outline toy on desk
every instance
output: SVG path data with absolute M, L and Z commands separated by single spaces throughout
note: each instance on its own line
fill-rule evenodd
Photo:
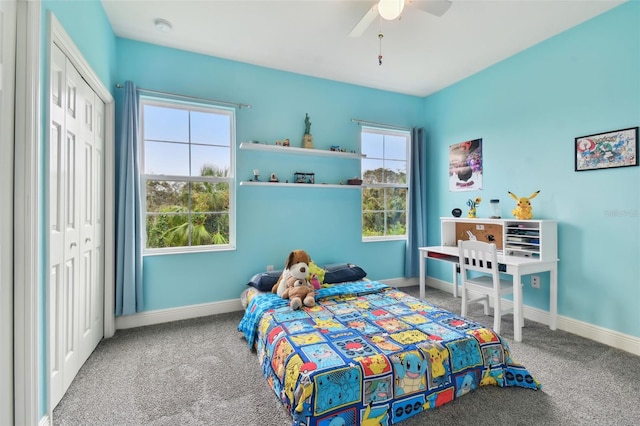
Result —
M 511 192 L 507 192 L 513 199 L 517 201 L 517 205 L 512 211 L 513 216 L 520 220 L 528 220 L 533 218 L 532 206 L 531 205 L 530 200 L 534 198 L 539 194 L 540 189 L 532 194 L 528 197 L 519 197 Z
M 477 216 L 477 207 L 480 203 L 482 201 L 481 197 L 477 197 L 475 200 L 469 199 L 467 202 L 467 204 L 470 208 L 468 215 L 469 218 L 476 218 Z

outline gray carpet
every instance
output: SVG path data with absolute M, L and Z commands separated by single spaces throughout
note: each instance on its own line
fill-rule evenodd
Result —
M 291 425 L 291 418 L 263 379 L 256 355 L 236 329 L 243 313 L 238 312 L 171 323 L 118 331 L 113 338 L 102 341 L 82 368 L 53 414 L 53 425 L 269 425 L 278 426 Z M 514 358 L 526 366 L 543 385 L 542 391 L 514 388 L 484 387 L 435 410 L 422 413 L 399 424 L 407 426 L 428 424 L 461 425 L 640 425 L 640 357 L 561 331 L 550 331 L 546 326 L 526 320 L 521 344 L 513 341 L 512 315 L 503 318 L 503 336 L 507 338 Z M 428 301 L 454 312 L 460 313 L 460 300 L 442 291 L 427 289 Z M 472 319 L 491 326 L 491 318 L 484 316 L 479 304 L 468 316 Z M 417 296 L 417 286 L 401 289 Z

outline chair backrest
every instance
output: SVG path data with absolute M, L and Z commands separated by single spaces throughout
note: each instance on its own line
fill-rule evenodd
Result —
M 459 255 L 461 271 L 464 275 L 466 269 L 496 276 L 498 275 L 498 266 L 496 250 L 496 245 L 493 243 L 489 243 L 473 240 L 458 240 Z

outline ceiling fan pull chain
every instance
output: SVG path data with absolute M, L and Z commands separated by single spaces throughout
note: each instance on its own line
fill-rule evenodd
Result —
M 379 53 L 378 57 L 379 65 L 380 67 L 382 64 L 382 57 L 383 59 L 382 52 L 382 40 L 384 36 L 382 32 L 381 31 L 378 35 L 379 39 Z

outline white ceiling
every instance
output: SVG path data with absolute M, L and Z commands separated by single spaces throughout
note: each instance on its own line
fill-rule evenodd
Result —
M 347 36 L 376 0 L 299 0 L 295 1 L 275 0 L 102 0 L 105 11 L 117 36 L 301 74 L 418 96 L 427 96 L 535 44 L 621 4 L 626 0 L 452 0 L 452 7 L 441 17 L 432 16 L 412 5 L 407 5 L 400 19 L 393 21 L 376 20 L 358 39 Z M 173 26 L 172 32 L 162 33 L 153 26 L 155 18 L 167 19 Z M 383 64 L 378 64 L 380 29 L 384 35 L 382 42 Z

